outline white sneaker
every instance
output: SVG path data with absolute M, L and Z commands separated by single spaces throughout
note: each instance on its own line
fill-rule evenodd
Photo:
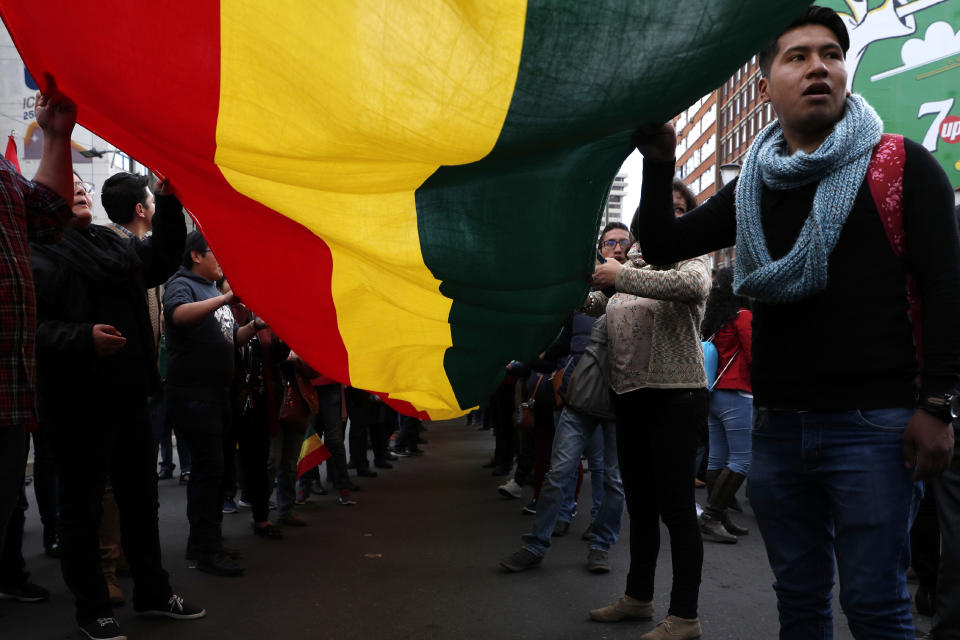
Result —
M 513 499 L 519 499 L 522 494 L 522 488 L 512 477 L 508 482 L 498 487 L 498 492 L 505 497 Z

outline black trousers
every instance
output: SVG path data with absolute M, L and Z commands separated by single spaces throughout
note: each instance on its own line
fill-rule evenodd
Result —
M 269 422 L 262 406 L 245 413 L 236 415 L 235 430 L 239 450 L 242 496 L 251 503 L 253 522 L 265 522 L 268 518 L 268 502 L 272 487 L 268 472 L 268 464 L 270 444 Z
M 179 436 L 185 440 L 191 452 L 192 466 L 187 489 L 187 516 L 190 526 L 187 549 L 200 555 L 212 554 L 221 547 L 221 529 L 225 464 L 226 435 L 230 433 L 231 412 L 227 389 L 186 389 L 167 385 L 168 419 Z M 233 446 L 228 454 L 233 457 Z
M 104 486 L 109 476 L 120 513 L 121 539 L 134 582 L 133 602 L 135 607 L 149 607 L 166 603 L 171 593 L 168 576 L 162 567 L 158 528 L 158 503 L 156 462 L 153 436 L 145 397 L 114 394 L 104 398 L 89 398 L 70 404 L 69 419 L 61 418 L 50 422 L 59 475 L 60 518 L 62 549 L 61 567 L 64 579 L 76 599 L 76 619 L 82 624 L 113 614 L 100 562 L 99 532 Z
M 392 423 L 388 425 L 389 418 L 386 405 L 380 404 L 374 419 L 369 425 L 371 447 L 373 451 L 373 455 L 375 462 L 380 463 L 385 462 L 388 449 L 389 438 L 393 431 Z
M 44 529 L 55 530 L 58 525 L 58 488 L 56 459 L 51 436 L 48 429 L 42 425 L 32 433 L 34 448 L 33 484 L 36 502 Z
M 348 386 L 345 390 L 346 407 L 350 422 L 349 441 L 351 462 L 355 464 L 358 470 L 369 469 L 369 460 L 367 456 L 368 442 L 372 444 L 375 459 L 379 461 L 383 459 L 383 450 L 378 449 L 383 440 L 382 404 L 372 399 L 369 393 Z
M 703 548 L 695 506 L 694 486 L 698 432 L 708 418 L 709 398 L 706 389 L 641 389 L 613 396 L 617 424 L 617 448 L 627 507 L 631 520 L 630 544 L 631 562 L 625 594 L 647 602 L 653 599 L 655 570 L 660 547 L 660 519 L 666 526 L 670 536 L 673 572 L 669 614 L 684 618 L 696 618 L 703 559 Z
M 517 440 L 517 430 L 512 421 L 512 417 L 514 409 L 514 384 L 501 384 L 494 393 L 492 397 L 490 410 L 492 419 L 495 438 L 495 445 L 494 460 L 497 466 L 502 469 L 510 469 L 513 465 Z
M 25 466 L 24 461 L 24 453 L 26 438 L 26 434 L 23 426 L 11 425 L 13 426 L 0 426 L 0 550 L 5 550 L 7 531 L 12 519 L 19 518 L 13 525 L 21 530 L 21 536 L 23 525 L 22 521 L 23 513 L 20 504 L 23 487 Z
M 25 490 L 22 484 L 17 506 L 13 509 L 6 528 L 6 535 L 0 553 L 0 587 L 9 587 L 14 588 L 19 586 L 29 577 L 22 551 L 22 546 L 25 522 L 25 513 L 28 507 Z

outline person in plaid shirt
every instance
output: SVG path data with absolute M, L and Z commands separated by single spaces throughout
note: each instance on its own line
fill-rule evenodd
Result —
M 74 102 L 59 91 L 52 77 L 47 75 L 46 90 L 36 100 L 36 119 L 44 135 L 41 161 L 33 182 L 22 177 L 10 162 L 0 159 L 0 549 L 3 548 L 8 522 L 17 504 L 24 477 L 25 431 L 35 428 L 37 422 L 34 391 L 35 369 L 35 296 L 28 241 L 57 242 L 63 227 L 73 215 L 67 202 L 71 199 L 73 179 L 70 140 L 75 123 L 77 110 Z M 18 591 L 12 596 L 20 599 L 23 594 Z

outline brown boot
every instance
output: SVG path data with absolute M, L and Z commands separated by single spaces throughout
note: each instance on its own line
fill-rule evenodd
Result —
M 640 640 L 695 640 L 701 638 L 702 634 L 702 630 L 698 618 L 690 619 L 680 618 L 669 614 L 665 619 L 660 622 L 655 628 L 640 637 Z
M 625 595 L 613 603 L 604 607 L 588 611 L 592 620 L 600 622 L 615 622 L 627 619 L 642 620 L 649 620 L 653 618 L 654 610 L 652 601 L 646 602 Z

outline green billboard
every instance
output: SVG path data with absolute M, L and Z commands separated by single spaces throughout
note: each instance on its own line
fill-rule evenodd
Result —
M 851 46 L 847 58 L 849 88 L 868 100 L 883 118 L 886 132 L 902 134 L 923 144 L 940 162 L 955 188 L 960 187 L 960 0 L 821 0 L 817 3 L 830 6 L 842 14 L 850 34 Z

